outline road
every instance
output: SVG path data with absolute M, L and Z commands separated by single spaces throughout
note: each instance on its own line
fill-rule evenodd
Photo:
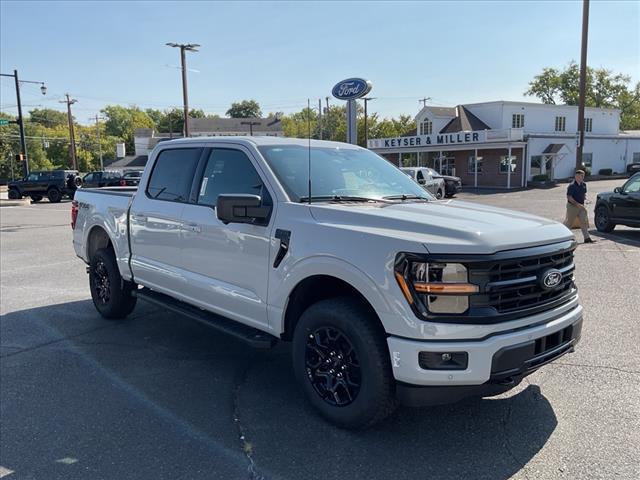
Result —
M 328 425 L 306 403 L 293 379 L 289 345 L 282 344 L 267 352 L 255 351 L 200 324 L 141 303 L 128 321 L 101 320 L 91 303 L 84 265 L 72 253 L 69 203 L 41 205 L 0 208 L 0 314 L 0 477 L 4 479 L 330 479 L 559 479 L 640 479 L 640 333 L 637 310 L 640 293 L 640 231 L 622 227 L 607 236 L 594 234 L 597 244 L 578 246 L 576 275 L 585 311 L 583 338 L 576 352 L 528 377 L 517 389 L 495 398 L 469 400 L 453 405 L 423 409 L 400 408 L 390 419 L 365 432 L 347 432 Z M 564 212 L 564 185 L 553 189 L 491 194 L 460 194 L 460 198 L 532 212 L 560 221 Z M 601 181 L 589 185 L 591 191 L 609 191 L 621 181 Z

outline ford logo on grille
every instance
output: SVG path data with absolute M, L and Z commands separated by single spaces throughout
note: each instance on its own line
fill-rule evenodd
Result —
M 350 78 L 337 83 L 332 90 L 332 95 L 336 98 L 342 100 L 350 100 L 360 98 L 364 96 L 372 90 L 372 83 L 362 78 Z
M 562 279 L 562 272 L 555 269 L 545 270 L 541 276 L 540 281 L 541 287 L 546 290 L 550 290 L 555 288 L 561 283 Z

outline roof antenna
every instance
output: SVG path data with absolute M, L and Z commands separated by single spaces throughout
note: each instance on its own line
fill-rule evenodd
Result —
M 311 113 L 310 104 L 310 99 L 308 99 L 307 119 L 308 129 L 308 202 L 311 206 L 311 118 L 310 111 Z

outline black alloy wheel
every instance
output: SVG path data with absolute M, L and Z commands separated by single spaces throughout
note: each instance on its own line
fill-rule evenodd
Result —
M 108 272 L 104 261 L 98 260 L 91 270 L 91 272 L 97 295 L 99 302 L 105 305 L 108 304 L 111 298 L 111 287 Z
M 306 345 L 305 361 L 307 376 L 317 394 L 329 405 L 341 407 L 351 404 L 357 398 L 361 384 L 361 376 L 360 365 L 357 354 L 351 342 L 345 333 L 333 326 L 326 326 L 317 329 L 309 334 Z
M 595 222 L 597 230 L 603 232 L 611 232 L 615 228 L 615 224 L 611 222 L 609 212 L 607 206 L 601 205 L 596 209 L 595 218 Z
M 114 319 L 124 318 L 132 312 L 136 304 L 137 297 L 133 294 L 137 288 L 136 284 L 125 280 L 120 275 L 113 250 L 109 248 L 104 248 L 96 251 L 92 257 L 89 270 L 89 282 L 91 294 L 94 305 L 100 314 L 105 318 Z

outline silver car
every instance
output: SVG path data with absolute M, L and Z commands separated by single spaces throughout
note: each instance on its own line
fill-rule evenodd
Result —
M 445 183 L 443 178 L 434 178 L 430 169 L 425 167 L 404 167 L 400 169 L 409 176 L 426 190 L 433 194 L 438 199 L 444 198 L 445 193 Z

